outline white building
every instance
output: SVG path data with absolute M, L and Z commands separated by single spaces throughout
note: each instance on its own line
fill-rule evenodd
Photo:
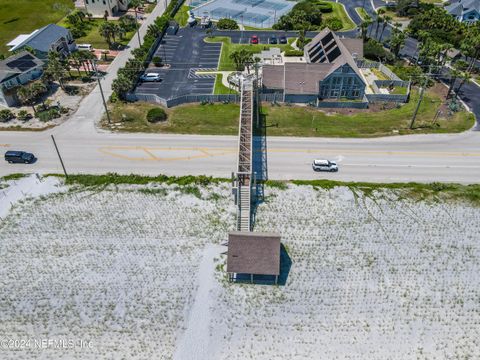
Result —
M 113 16 L 120 11 L 127 11 L 130 0 L 84 0 L 84 7 L 88 13 L 91 13 L 95 17 L 103 17 L 106 12 L 109 16 Z
M 63 27 L 54 24 L 50 24 L 42 28 L 36 30 L 29 34 L 21 34 L 7 44 L 9 51 L 14 52 L 29 47 L 35 50 L 35 55 L 42 59 L 46 59 L 50 51 L 57 52 L 63 56 L 67 56 L 76 49 L 75 41 L 70 31 Z

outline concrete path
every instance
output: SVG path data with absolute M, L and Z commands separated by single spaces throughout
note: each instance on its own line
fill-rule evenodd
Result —
M 100 120 L 104 113 L 104 107 L 101 98 L 100 90 L 97 85 L 90 94 L 84 98 L 77 112 L 73 115 L 71 119 L 53 130 L 54 133 L 59 135 L 74 134 L 80 132 L 94 136 L 97 132 L 95 126 Z M 112 82 L 116 79 L 118 70 L 125 65 L 128 59 L 132 56 L 131 51 L 139 47 L 138 37 L 135 34 L 128 44 L 126 49 L 120 52 L 109 66 L 107 74 L 101 82 L 105 97 L 108 100 L 112 93 Z M 149 25 L 153 24 L 155 19 L 165 11 L 166 1 L 160 1 L 139 28 L 140 36 L 143 40 Z
M 203 258 L 198 271 L 198 288 L 193 305 L 190 309 L 187 328 L 177 345 L 173 360 L 208 360 L 213 357 L 209 350 L 209 345 L 212 340 L 210 334 L 210 321 L 211 317 L 210 313 L 212 305 L 211 290 L 218 285 L 213 274 L 215 270 L 214 257 L 220 257 L 221 252 L 225 250 L 221 246 L 211 245 L 207 245 L 204 251 Z

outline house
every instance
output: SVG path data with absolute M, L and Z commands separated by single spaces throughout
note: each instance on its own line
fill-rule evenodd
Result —
M 459 21 L 467 23 L 473 23 L 480 20 L 480 0 L 454 0 L 449 5 L 445 7 L 446 11 L 453 16 Z
M 359 100 L 364 98 L 366 83 L 356 63 L 356 59 L 363 59 L 363 43 L 361 39 L 340 38 L 330 30 L 326 28 L 314 37 L 304 48 L 304 55 L 301 62 L 286 62 L 281 65 L 264 65 L 262 71 L 262 78 L 263 86 L 266 92 L 282 91 L 287 101 L 296 102 L 314 101 L 318 99 L 346 99 Z
M 42 28 L 36 30 L 29 34 L 23 34 L 18 36 L 6 45 L 10 47 L 9 51 L 16 51 L 27 48 L 31 48 L 35 51 L 35 55 L 39 58 L 46 59 L 50 51 L 56 52 L 64 56 L 66 56 L 72 52 L 75 51 L 76 47 L 75 41 L 70 31 L 63 27 L 54 24 L 50 24 Z
M 37 79 L 42 75 L 44 62 L 33 55 L 26 51 L 23 51 L 0 62 L 0 105 L 8 107 L 18 105 L 18 100 L 16 94 L 16 88 L 29 82 Z
M 84 0 L 84 9 L 88 12 L 86 13 L 91 13 L 95 17 L 103 17 L 106 13 L 110 16 L 115 16 L 113 15 L 121 11 L 127 11 L 130 0 Z
M 272 233 L 246 232 L 230 232 L 228 240 L 227 263 L 227 271 L 230 281 L 239 281 L 243 279 L 248 280 L 253 283 L 254 281 L 254 275 L 263 280 L 267 277 L 272 277 L 276 284 L 280 273 L 280 256 L 281 250 L 280 235 Z

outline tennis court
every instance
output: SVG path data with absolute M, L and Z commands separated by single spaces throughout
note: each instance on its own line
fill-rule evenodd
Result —
M 190 5 L 194 7 L 193 11 L 196 17 L 207 15 L 213 20 L 218 20 L 222 18 L 227 18 L 232 19 L 243 25 L 260 28 L 271 28 L 278 18 L 288 12 L 296 3 L 284 0 L 215 0 L 211 1 L 203 0 L 192 0 Z

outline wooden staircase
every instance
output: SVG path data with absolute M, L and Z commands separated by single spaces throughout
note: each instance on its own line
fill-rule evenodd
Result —
M 237 173 L 237 231 L 251 231 L 251 192 L 252 170 L 252 134 L 254 111 L 254 88 L 253 80 L 249 79 L 242 80 L 241 94 L 239 128 L 238 160 Z

